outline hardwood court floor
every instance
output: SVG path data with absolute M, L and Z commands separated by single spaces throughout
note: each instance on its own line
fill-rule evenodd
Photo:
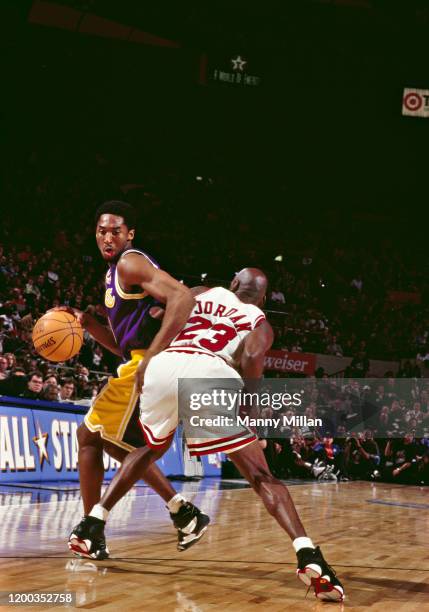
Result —
M 212 525 L 199 544 L 184 553 L 175 551 L 175 536 L 162 502 L 147 488 L 137 487 L 119 504 L 110 516 L 107 534 L 112 557 L 109 561 L 96 563 L 73 559 L 65 550 L 65 536 L 81 516 L 78 490 L 62 493 L 50 492 L 40 501 L 40 493 L 0 489 L 0 591 L 70 590 L 77 592 L 77 606 L 84 610 L 146 610 L 179 612 L 230 611 L 317 611 L 322 610 L 429 611 L 429 491 L 422 488 L 358 482 L 348 483 L 305 483 L 290 488 L 308 532 L 316 543 L 320 543 L 327 559 L 336 569 L 345 586 L 347 598 L 344 604 L 325 604 L 315 599 L 295 577 L 295 557 L 290 543 L 249 488 L 222 489 L 226 485 L 217 480 L 207 480 L 200 483 L 178 483 L 184 494 L 212 516 Z M 40 610 L 44 608 L 27 606 L 26 610 Z

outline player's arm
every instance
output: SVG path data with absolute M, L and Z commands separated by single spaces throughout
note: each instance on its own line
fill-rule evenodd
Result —
M 274 334 L 271 326 L 267 321 L 263 321 L 258 327 L 249 334 L 245 339 L 240 361 L 240 367 L 241 373 L 244 379 L 258 379 L 262 377 L 264 370 L 264 360 L 266 352 L 271 348 L 274 338 Z
M 121 357 L 122 357 L 122 353 L 110 328 L 103 325 L 93 316 L 88 312 L 82 312 L 81 310 L 67 306 L 61 306 L 51 309 L 52 310 L 66 311 L 74 315 L 81 325 L 98 343 L 111 352 Z
M 152 317 L 158 320 L 162 320 L 163 317 L 165 312 L 164 308 L 163 308 L 159 306 L 155 306 L 151 308 L 149 312 Z M 190 288 L 190 293 L 194 296 L 198 295 L 208 290 L 210 288 L 203 286 L 196 286 L 198 287 L 194 287 Z
M 144 373 L 150 358 L 167 348 L 173 339 L 185 325 L 195 304 L 195 300 L 190 290 L 165 272 L 156 268 L 142 255 L 131 253 L 121 258 L 117 267 L 119 282 L 125 291 L 137 286 L 157 300 L 165 305 L 165 311 L 160 328 L 149 347 L 145 351 L 145 357 L 139 366 L 137 384 L 143 383 Z
M 90 314 L 83 312 L 80 319 L 82 327 L 101 345 L 112 353 L 122 357 L 122 353 L 110 328 L 103 325 Z

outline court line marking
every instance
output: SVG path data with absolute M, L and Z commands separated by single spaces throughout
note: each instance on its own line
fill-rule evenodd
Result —
M 403 502 L 388 501 L 380 500 L 364 500 L 368 503 L 398 507 L 412 508 L 417 509 L 429 509 L 429 504 L 414 502 L 416 503 L 410 502 L 411 503 Z
M 33 502 L 30 500 L 22 504 L 0 504 L 0 510 L 5 509 L 9 509 L 14 506 L 28 509 L 35 505 L 60 504 L 75 502 L 80 502 L 81 498 L 77 496 L 71 499 L 44 501 L 35 501 Z M 247 491 L 251 489 L 250 485 L 249 487 L 225 489 L 218 488 L 216 487 L 204 489 L 199 489 L 195 491 L 186 491 L 187 494 L 196 496 L 199 494 L 209 491 L 213 491 L 225 493 L 229 493 Z M 409 504 L 397 502 L 390 502 L 379 500 L 364 500 L 369 503 L 389 505 L 400 507 L 415 507 L 419 509 L 425 509 L 429 508 L 429 504 Z M 148 492 L 145 496 L 134 496 L 137 497 L 160 497 L 153 491 L 149 489 L 151 488 L 147 486 Z M 14 494 L 18 496 L 21 494 L 28 495 L 30 491 L 18 491 Z M 65 490 L 56 492 L 65 495 L 76 491 L 63 491 Z M 4 491 L 5 492 L 0 492 L 0 500 L 2 495 L 10 495 L 13 493 Z M 322 483 L 305 483 L 313 487 Z M 126 494 L 122 499 L 126 499 L 129 494 Z M 135 497 L 131 495 L 128 497 Z
M 238 563 L 251 565 L 255 564 L 278 565 L 282 566 L 287 565 L 295 566 L 297 562 L 283 562 L 248 560 L 212 559 L 199 559 L 165 558 L 127 558 L 111 557 L 105 562 L 133 562 L 137 564 L 146 562 L 151 563 L 159 561 L 163 561 L 180 563 L 184 562 L 195 563 Z M 380 569 L 394 571 L 398 570 L 403 571 L 429 572 L 429 569 L 396 567 L 376 566 L 354 565 L 335 563 L 336 567 L 342 567 L 352 569 Z M 79 561 L 78 557 L 66 556 L 0 556 L 0 559 L 63 559 Z M 97 567 L 108 567 L 111 565 L 103 566 L 98 562 Z M 91 561 L 89 558 L 87 561 Z

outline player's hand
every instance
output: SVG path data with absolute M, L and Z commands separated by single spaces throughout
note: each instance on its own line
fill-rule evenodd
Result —
M 58 306 L 51 309 L 46 312 L 54 312 L 58 311 L 67 312 L 75 317 L 80 324 L 84 329 L 86 328 L 89 320 L 90 315 L 76 308 L 69 306 L 64 305 L 62 306 Z
M 137 367 L 135 378 L 135 389 L 138 394 L 142 393 L 142 389 L 144 384 L 144 379 L 146 370 L 150 361 L 154 354 L 147 350 L 146 349 L 144 357 Z

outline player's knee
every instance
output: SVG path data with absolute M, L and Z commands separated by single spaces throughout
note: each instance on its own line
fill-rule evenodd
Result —
M 155 461 L 159 460 L 165 453 L 166 452 L 165 449 L 160 449 L 162 450 L 156 449 L 151 449 L 151 457 L 152 463 Z
M 83 422 L 77 429 L 77 438 L 80 450 L 81 449 L 88 446 L 90 446 L 102 448 L 102 440 L 100 434 L 97 432 L 91 432 Z
M 274 483 L 276 480 L 269 470 L 262 467 L 259 467 L 252 471 L 251 475 L 251 479 L 250 483 L 257 491 L 267 484 Z
M 106 441 L 103 441 L 103 449 L 112 457 L 118 461 L 122 463 L 124 459 L 128 454 L 128 451 L 117 446 L 116 445 Z

